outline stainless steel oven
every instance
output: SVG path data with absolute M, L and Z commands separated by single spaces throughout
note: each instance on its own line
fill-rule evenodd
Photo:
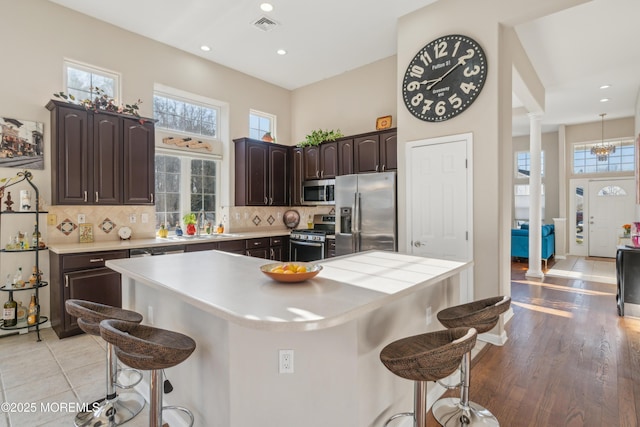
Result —
M 316 261 L 324 259 L 327 252 L 327 235 L 331 235 L 335 233 L 335 215 L 314 215 L 314 229 L 299 229 L 291 231 L 290 240 L 290 261 L 298 261 L 305 262 Z

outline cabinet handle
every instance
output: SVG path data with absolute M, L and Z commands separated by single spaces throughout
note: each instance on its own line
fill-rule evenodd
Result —
M 316 173 L 316 177 L 319 178 L 320 177 L 320 173 L 318 170 Z
M 87 202 L 88 200 L 88 195 L 86 189 L 84 192 L 84 202 Z
M 98 203 L 99 201 L 99 194 L 96 190 L 95 195 L 95 202 Z
M 377 171 L 378 173 L 379 165 L 376 165 L 375 169 L 376 173 Z
M 104 262 L 104 259 L 102 258 L 93 258 L 89 260 L 91 263 L 98 262 Z
M 271 260 L 274 260 L 275 258 L 275 256 L 273 248 L 270 248 L 270 256 Z
M 385 164 L 383 164 L 382 167 L 382 171 L 384 172 L 386 168 Z
M 268 199 L 265 195 L 264 200 L 264 204 L 267 205 L 268 205 Z
M 151 203 L 154 203 L 154 193 L 151 193 L 150 195 Z
M 69 286 L 69 280 L 68 275 L 64 275 L 64 278 L 65 288 L 68 288 Z
M 271 196 L 269 199 L 269 205 L 273 205 L 273 199 Z
M 320 173 L 320 177 L 323 178 L 324 171 L 321 171 Z
M 257 246 L 261 244 L 258 242 L 254 242 L 254 246 Z

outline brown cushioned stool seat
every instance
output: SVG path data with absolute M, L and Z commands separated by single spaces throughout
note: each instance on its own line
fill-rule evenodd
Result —
M 414 381 L 414 411 L 396 414 L 386 421 L 385 426 L 398 417 L 407 416 L 413 416 L 415 427 L 426 427 L 426 391 L 427 381 L 435 381 L 446 377 L 455 371 L 458 367 L 464 354 L 468 353 L 475 345 L 477 333 L 474 328 L 454 328 L 446 330 L 427 333 L 400 339 L 384 347 L 380 354 L 380 360 L 391 372 L 403 378 Z
M 196 347 L 195 341 L 186 335 L 176 332 L 148 326 L 113 319 L 100 322 L 101 337 L 116 348 L 116 354 L 121 361 L 131 367 L 143 370 L 151 370 L 150 393 L 150 407 L 149 426 L 154 427 L 162 427 L 162 409 L 174 409 L 182 411 L 190 418 L 190 425 L 193 425 L 193 416 L 190 411 L 185 408 L 174 406 L 162 407 L 162 370 L 180 364 L 192 354 Z
M 117 360 L 115 356 L 113 347 L 107 342 L 106 361 L 106 397 L 92 404 L 93 411 L 81 412 L 77 414 L 74 421 L 75 425 L 84 427 L 93 426 L 97 427 L 114 426 L 127 422 L 139 413 L 145 405 L 144 398 L 138 393 L 132 391 L 116 394 L 116 386 L 129 389 L 141 381 L 142 375 L 138 372 L 138 378 L 134 383 L 127 386 L 122 386 L 116 383 L 117 371 Z M 65 300 L 65 307 L 68 314 L 77 318 L 78 327 L 90 335 L 100 336 L 100 321 L 107 319 L 117 319 L 129 322 L 140 323 L 144 317 L 137 312 L 89 301 L 74 299 Z
M 499 423 L 495 416 L 488 410 L 480 405 L 469 400 L 470 372 L 471 350 L 462 357 L 461 372 L 461 398 L 442 398 L 435 402 L 432 408 L 432 412 L 437 421 L 442 425 L 448 427 L 457 426 L 487 426 L 498 427 Z M 511 298 L 506 296 L 497 296 L 459 305 L 442 310 L 437 315 L 438 320 L 447 328 L 471 327 L 476 329 L 480 333 L 488 332 L 496 326 L 499 320 L 499 316 L 509 309 Z

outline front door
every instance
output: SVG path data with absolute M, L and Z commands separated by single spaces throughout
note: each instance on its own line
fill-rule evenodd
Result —
M 471 135 L 458 135 L 413 143 L 408 148 L 407 156 L 408 168 L 407 185 L 409 222 L 408 245 L 407 251 L 415 255 L 454 260 L 470 260 L 472 256 L 470 240 L 471 228 L 471 221 L 469 173 L 467 153 Z
M 635 179 L 628 179 L 606 180 L 589 181 L 588 207 L 589 256 L 596 257 L 615 257 L 617 248 L 619 235 L 623 232 L 622 225 L 630 222 L 634 219 L 635 203 Z

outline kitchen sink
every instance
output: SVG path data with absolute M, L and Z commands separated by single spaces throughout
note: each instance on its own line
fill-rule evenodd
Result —
M 191 236 L 187 235 L 179 236 L 172 235 L 161 239 L 176 241 L 199 241 L 214 240 L 222 238 L 237 237 L 243 237 L 239 234 L 227 233 L 221 233 L 219 234 L 202 235 L 198 236 L 197 235 Z

